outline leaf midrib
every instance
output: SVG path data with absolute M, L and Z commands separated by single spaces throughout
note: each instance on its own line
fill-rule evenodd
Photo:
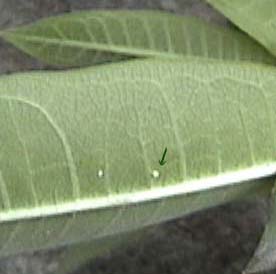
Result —
M 61 203 L 57 206 L 55 205 L 41 206 L 33 208 L 6 210 L 8 211 L 0 213 L 0 222 L 7 222 L 16 221 L 22 219 L 29 219 L 54 216 L 76 212 L 124 206 L 125 205 L 139 204 L 178 196 L 187 194 L 200 192 L 218 188 L 225 187 L 248 182 L 255 179 L 259 179 L 271 176 L 276 174 L 276 162 L 273 162 L 236 171 L 227 172 L 216 176 L 205 177 L 188 181 L 183 181 L 179 183 L 166 186 L 161 186 L 149 189 L 150 190 L 141 190 L 133 192 L 111 195 L 107 197 L 101 197 L 86 199 L 79 199 L 71 202 Z
M 77 47 L 88 50 L 95 50 L 99 51 L 124 54 L 124 55 L 137 56 L 161 57 L 164 58 L 174 58 L 185 57 L 181 54 L 167 52 L 164 52 L 156 50 L 142 49 L 131 47 L 131 51 L 128 47 L 117 46 L 92 42 L 85 42 L 72 40 L 68 39 L 66 40 L 62 40 L 54 38 L 44 38 L 37 36 L 31 36 L 16 34 L 15 36 L 23 40 L 40 43 L 56 44 L 60 46 Z M 9 40 L 9 36 L 14 36 L 10 33 L 0 33 L 0 35 Z

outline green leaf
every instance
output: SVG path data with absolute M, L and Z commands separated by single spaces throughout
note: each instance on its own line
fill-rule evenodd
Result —
M 81 66 L 119 60 L 132 57 L 147 57 L 178 58 L 185 56 L 197 56 L 220 59 L 245 60 L 269 63 L 275 63 L 275 59 L 264 49 L 247 36 L 234 30 L 226 29 L 210 24 L 197 18 L 183 17 L 160 12 L 146 11 L 91 11 L 75 13 L 44 19 L 33 24 L 2 32 L 2 37 L 27 53 L 40 59 L 49 64 L 68 66 Z
M 245 0 L 247 1 L 235 0 L 230 1 L 228 0 L 206 0 L 211 4 L 217 9 L 221 12 L 243 30 L 253 37 L 268 49 L 272 54 L 276 55 L 276 0 Z
M 276 171 L 275 151 L 276 95 L 276 72 L 270 67 L 231 62 L 205 61 L 199 58 L 185 59 L 179 61 L 143 60 L 64 72 L 38 72 L 0 77 L 0 254 L 4 255 L 33 249 L 54 247 L 92 240 L 140 228 L 184 215 L 194 211 L 250 195 L 265 195 L 271 187 L 270 181 L 248 181 L 273 175 Z M 165 165 L 160 167 L 159 160 L 164 147 L 168 148 Z
M 276 266 L 276 222 L 276 186 L 275 184 L 271 193 L 272 200 L 271 202 L 270 219 L 266 225 L 265 230 L 262 236 L 254 255 L 250 260 L 243 274 L 258 273 L 262 273 L 266 271 L 274 269 Z
M 60 255 L 56 260 L 59 266 L 55 274 L 64 274 L 71 273 L 78 268 L 85 265 L 90 260 L 100 256 L 106 256 L 110 254 L 114 249 L 118 250 L 126 248 L 126 246 L 137 244 L 144 238 L 149 235 L 149 231 L 153 231 L 155 228 L 145 229 L 132 232 L 126 233 L 110 236 L 95 240 L 91 242 L 87 242 L 75 245 L 71 245 L 67 247 Z

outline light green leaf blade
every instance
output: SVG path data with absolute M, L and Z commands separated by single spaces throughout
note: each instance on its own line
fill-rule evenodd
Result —
M 230 1 L 226 0 L 206 0 L 211 4 L 217 9 L 221 12 L 243 30 L 253 37 L 268 49 L 272 54 L 276 55 L 276 2 L 273 0 L 248 0 L 244 1 L 238 0 L 234 0 Z
M 272 187 L 270 183 L 246 181 L 274 175 L 276 171 L 275 150 L 275 90 L 276 74 L 273 68 L 242 63 L 203 61 L 197 58 L 178 61 L 137 61 L 66 72 L 46 72 L 11 75 L 0 78 L 0 169 L 1 173 L 0 188 L 0 254 L 5 255 L 21 251 L 59 246 L 82 242 L 136 229 L 178 217 L 191 212 L 245 196 L 250 193 L 260 195 Z M 165 147 L 168 148 L 165 165 L 161 167 L 158 162 Z
M 237 31 L 223 28 L 210 24 L 198 18 L 190 18 L 166 13 L 149 11 L 91 11 L 87 12 L 80 12 L 43 19 L 33 24 L 2 32 L 1 36 L 22 50 L 50 64 L 69 66 L 81 66 L 119 60 L 132 57 L 145 57 L 180 58 L 184 56 L 197 56 L 220 59 L 245 60 L 269 63 L 275 63 L 274 58 L 263 48 L 247 36 Z

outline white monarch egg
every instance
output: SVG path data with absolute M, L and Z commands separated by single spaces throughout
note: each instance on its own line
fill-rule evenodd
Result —
M 98 169 L 98 174 L 97 174 L 99 178 L 103 178 L 104 176 L 104 172 L 101 168 L 99 171 Z
M 159 179 L 160 174 L 158 170 L 153 170 L 152 173 L 153 178 L 157 179 L 158 177 Z

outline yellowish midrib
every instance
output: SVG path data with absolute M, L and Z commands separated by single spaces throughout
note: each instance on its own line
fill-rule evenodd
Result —
M 0 212 L 0 223 L 19 220 L 23 219 L 23 220 L 41 217 L 47 217 L 83 211 L 111 208 L 134 204 L 141 204 L 145 202 L 149 202 L 187 194 L 201 192 L 218 188 L 247 182 L 251 180 L 263 178 L 274 175 L 276 175 L 276 162 L 260 165 L 240 170 L 228 172 L 216 176 L 204 177 L 196 180 L 184 181 L 171 185 L 161 187 L 157 187 L 146 190 L 119 194 L 110 195 L 107 197 L 101 197 L 75 200 L 55 205 L 50 205 L 31 208 L 26 208 L 12 209 L 4 212 Z
M 90 42 L 71 40 L 62 40 L 54 38 L 49 38 L 36 36 L 30 35 L 32 36 L 17 34 L 16 35 L 9 33 L 2 33 L 0 35 L 9 40 L 9 37 L 16 36 L 16 37 L 26 41 L 32 41 L 30 42 L 40 43 L 44 45 L 47 44 L 54 44 L 58 45 L 62 47 L 76 47 L 85 50 L 94 50 L 106 52 L 112 52 L 120 54 L 136 56 L 162 57 L 171 58 L 178 58 L 184 55 L 181 54 L 163 51 L 156 49 L 157 50 L 145 49 L 141 49 L 133 47 L 125 47 L 113 44 L 111 45 L 100 43 L 94 42 Z

